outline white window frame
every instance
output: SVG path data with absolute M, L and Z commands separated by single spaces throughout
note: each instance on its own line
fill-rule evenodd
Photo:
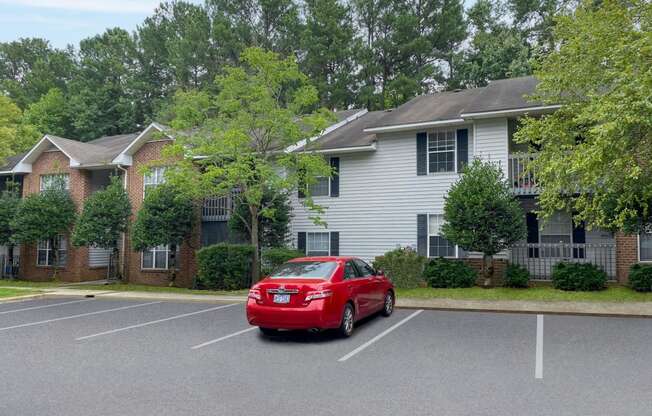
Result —
M 435 236 L 443 238 L 440 234 L 430 234 L 430 221 L 431 216 L 441 216 L 443 221 L 444 213 L 428 213 L 427 216 L 427 258 L 439 258 L 430 256 L 430 237 Z M 454 250 L 455 252 L 454 256 L 444 256 L 444 258 L 448 258 L 455 259 L 459 258 L 459 246 L 454 244 Z
M 641 256 L 641 234 L 650 234 L 652 237 L 652 232 L 648 233 L 642 232 L 644 233 L 639 233 L 637 236 L 637 252 L 638 262 L 643 263 L 652 263 L 652 258 L 648 259 L 642 259 Z
M 169 262 L 171 250 L 170 249 L 170 245 L 166 245 L 164 246 L 158 246 L 141 252 L 141 270 L 169 270 Z M 166 252 L 165 261 L 165 268 L 157 267 L 156 258 L 156 254 L 162 252 Z M 145 251 L 152 251 L 152 267 L 144 267 L 144 257 Z M 180 247 L 178 244 L 177 247 L 176 253 L 177 259 L 177 269 L 178 267 L 178 261 L 180 253 Z
M 40 192 L 53 189 L 55 189 L 51 187 L 52 179 L 59 178 L 63 179 L 64 185 L 64 190 L 69 190 L 70 186 L 70 175 L 67 173 L 62 173 L 60 174 L 48 174 L 40 175 L 40 179 L 39 188 Z
M 323 254 L 319 255 L 316 255 L 310 254 L 309 245 L 309 237 L 312 233 L 313 236 L 317 234 L 326 234 L 327 236 L 328 248 L 328 252 L 327 256 L 330 256 L 331 252 L 331 243 L 330 232 L 306 232 L 306 256 L 310 257 L 313 256 L 323 256 Z
M 162 166 L 157 167 L 152 167 L 149 171 L 144 174 L 143 179 L 143 199 L 145 198 L 148 188 L 155 188 L 160 185 L 165 183 L 165 173 L 167 168 Z
M 438 129 L 433 131 L 427 132 L 427 141 L 426 145 L 427 161 L 427 171 L 429 175 L 446 175 L 453 174 L 457 173 L 458 156 L 457 137 L 457 129 Z M 432 134 L 443 132 L 445 133 L 453 131 L 453 150 L 454 154 L 453 169 L 454 170 L 442 172 L 431 172 L 430 167 L 430 157 L 431 153 L 446 153 L 451 151 L 441 152 L 443 151 L 430 151 L 430 139 Z
M 68 243 L 66 237 L 60 234 L 57 238 L 59 239 L 59 260 L 61 260 L 61 252 L 65 252 L 65 260 L 63 263 L 50 265 L 50 258 L 52 254 L 53 250 L 50 240 L 41 241 L 37 242 L 36 249 L 36 263 L 37 267 L 51 267 L 62 268 L 66 266 L 68 258 Z M 39 252 L 44 251 L 46 252 L 45 260 L 45 264 L 39 264 Z M 40 245 L 44 243 L 46 248 L 41 248 Z M 65 244 L 65 249 L 60 248 Z

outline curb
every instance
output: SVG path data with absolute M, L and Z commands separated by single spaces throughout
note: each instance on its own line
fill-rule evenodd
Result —
M 42 298 L 47 296 L 47 293 L 40 293 L 38 294 L 24 295 L 9 297 L 4 298 L 0 298 L 0 304 L 5 303 L 10 303 L 16 301 L 20 301 L 33 299 Z

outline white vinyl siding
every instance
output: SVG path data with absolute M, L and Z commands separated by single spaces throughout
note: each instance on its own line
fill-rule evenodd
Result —
M 473 147 L 474 147 L 474 156 L 482 159 L 486 161 L 491 161 L 500 165 L 506 175 L 506 170 L 508 166 L 508 123 L 507 118 L 499 118 L 497 119 L 483 119 L 474 121 L 475 131 Z M 473 160 L 469 157 L 469 161 Z
M 322 232 L 334 230 L 340 231 L 339 254 L 359 256 L 367 261 L 399 246 L 410 246 L 416 249 L 417 239 L 417 214 L 443 212 L 444 197 L 452 185 L 460 176 L 455 172 L 420 176 L 416 175 L 416 131 L 379 134 L 376 151 L 340 155 L 340 198 L 315 197 L 314 202 L 327 208 L 321 218 L 327 223 L 328 228 L 314 224 L 311 218 L 314 214 L 305 208 L 297 198 L 293 196 L 293 209 L 292 234 L 295 240 L 298 232 Z M 473 130 L 471 125 L 463 125 L 456 128 L 467 128 L 469 132 L 469 160 L 473 159 Z M 507 147 L 506 129 L 505 138 L 496 138 Z

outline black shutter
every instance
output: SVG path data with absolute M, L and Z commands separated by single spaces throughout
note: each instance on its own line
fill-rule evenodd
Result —
M 527 244 L 539 244 L 539 226 L 538 219 L 536 213 L 528 212 L 526 214 L 527 236 Z M 539 258 L 539 247 L 529 247 L 528 250 L 528 257 L 533 258 Z
M 340 157 L 330 157 L 330 164 L 332 171 L 332 176 L 330 180 L 330 197 L 339 197 L 339 181 L 340 161 Z
M 333 256 L 339 256 L 339 232 L 330 232 L 330 255 Z
M 462 173 L 464 166 L 468 164 L 468 129 L 457 129 L 457 171 Z
M 417 253 L 423 256 L 427 256 L 428 233 L 427 216 L 426 214 L 417 214 Z
M 427 133 L 422 132 L 416 134 L 416 144 L 417 156 L 416 154 L 417 162 L 417 175 L 422 176 L 427 174 L 428 167 L 427 166 Z
M 297 244 L 297 250 L 301 252 L 306 253 L 306 232 L 300 232 L 298 233 Z
M 573 244 L 586 244 L 586 235 L 585 224 L 583 221 L 579 224 L 573 223 L 572 240 Z M 573 246 L 573 258 L 585 258 L 585 252 L 583 247 Z

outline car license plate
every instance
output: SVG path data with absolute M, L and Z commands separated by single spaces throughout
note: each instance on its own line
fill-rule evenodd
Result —
M 290 301 L 290 295 L 288 294 L 275 294 L 273 299 L 274 303 L 285 304 L 289 303 Z

